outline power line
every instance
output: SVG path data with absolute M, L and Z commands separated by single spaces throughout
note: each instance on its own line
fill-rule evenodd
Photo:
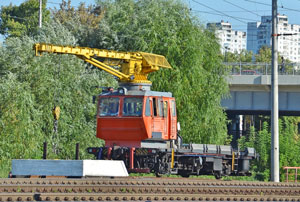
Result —
M 245 1 L 258 4 L 268 6 L 273 6 L 270 4 L 268 4 L 256 1 L 252 0 L 243 0 Z M 282 5 L 283 6 L 281 6 L 278 8 L 284 9 L 290 11 L 300 12 L 300 10 L 286 7 Z
M 260 17 L 262 16 L 260 15 L 258 15 L 258 14 L 254 12 L 239 6 L 233 3 L 226 0 L 222 0 L 225 2 L 236 7 L 248 12 Z
M 289 11 L 300 12 L 300 10 L 289 8 L 282 6 L 281 7 L 281 8 Z
M 243 23 L 248 23 L 244 21 L 237 18 L 238 17 L 228 15 L 225 13 L 217 10 L 206 5 L 196 1 L 197 0 L 191 0 L 194 2 L 204 7 L 214 11 L 218 13 L 220 13 L 230 18 L 232 18 Z
M 220 12 L 233 12 L 240 13 L 245 11 L 237 10 L 220 10 Z M 271 12 L 271 10 L 254 10 L 257 12 Z M 253 10 L 248 10 L 253 12 L 255 11 Z
M 47 3 L 51 4 L 55 4 L 60 5 L 62 3 L 50 2 L 48 1 Z
M 258 4 L 268 6 L 273 6 L 270 4 L 268 4 L 256 1 L 250 0 L 243 0 L 245 1 Z
M 221 16 L 225 16 L 228 17 L 228 15 L 226 14 L 218 14 L 223 12 L 216 13 L 205 11 L 195 10 L 191 10 L 195 12 L 200 12 L 209 14 Z M 253 19 L 239 17 L 234 17 L 238 19 L 244 20 L 257 21 Z M 247 24 L 247 22 L 243 21 L 239 21 L 245 24 Z

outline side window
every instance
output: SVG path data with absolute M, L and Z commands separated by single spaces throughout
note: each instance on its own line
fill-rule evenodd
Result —
M 119 98 L 107 97 L 105 98 L 100 98 L 99 107 L 99 116 L 117 116 L 119 113 L 119 106 L 120 100 Z
M 172 100 L 172 116 L 175 117 L 176 115 L 176 107 L 175 102 L 176 101 Z
M 146 101 L 145 114 L 145 116 L 151 116 L 150 105 L 149 96 Z
M 158 102 L 159 116 L 162 117 L 163 117 L 163 101 L 160 97 L 158 100 Z
M 157 99 L 155 98 L 153 98 L 153 112 L 154 116 L 157 116 Z
M 167 117 L 168 113 L 168 102 L 166 101 L 164 101 L 164 117 Z

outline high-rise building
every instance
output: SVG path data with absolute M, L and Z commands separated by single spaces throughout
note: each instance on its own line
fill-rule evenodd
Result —
M 208 29 L 212 29 L 216 31 L 216 34 L 219 39 L 219 42 L 221 46 L 221 51 L 224 55 L 225 52 L 239 53 L 244 49 L 246 49 L 246 32 L 232 30 L 232 25 L 228 22 L 220 21 L 222 22 L 214 23 L 208 23 L 207 26 Z
M 300 25 L 288 24 L 288 17 L 284 15 L 277 15 L 278 23 L 278 34 L 295 34 L 288 36 L 282 36 L 284 35 L 278 37 L 278 50 L 279 54 L 285 58 L 293 62 L 300 62 L 300 35 L 298 35 L 300 31 Z M 261 16 L 261 22 L 249 22 L 247 26 L 247 51 L 251 51 L 255 54 L 259 54 L 259 49 L 263 46 L 271 47 L 272 41 L 271 35 L 272 33 L 272 16 Z

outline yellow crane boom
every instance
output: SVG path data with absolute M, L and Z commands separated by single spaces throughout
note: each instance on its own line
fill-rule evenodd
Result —
M 164 56 L 160 55 L 142 52 L 124 52 L 101 49 L 92 48 L 84 47 L 76 47 L 57 45 L 41 43 L 34 44 L 34 48 L 36 56 L 40 55 L 44 52 L 62 54 L 68 54 L 75 55 L 81 59 L 111 74 L 119 78 L 121 82 L 130 83 L 145 83 L 152 84 L 147 78 L 148 74 L 152 72 L 157 71 L 161 68 L 172 68 Z M 120 66 L 120 70 L 112 67 Z M 98 58 L 104 59 L 104 61 L 99 61 Z

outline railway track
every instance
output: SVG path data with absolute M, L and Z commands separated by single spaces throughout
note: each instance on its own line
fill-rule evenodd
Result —
M 55 178 L 28 178 L 0 179 L 0 201 L 300 201 L 300 184 L 292 183 L 276 183 L 254 182 L 226 181 L 207 180 L 179 178 L 141 178 L 132 177 L 128 178 L 91 178 L 77 179 Z

